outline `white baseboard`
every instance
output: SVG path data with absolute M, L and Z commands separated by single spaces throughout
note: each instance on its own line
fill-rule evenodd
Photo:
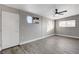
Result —
M 49 37 L 55 35 L 53 34 L 49 35 L 48 35 L 38 38 L 27 41 L 20 43 L 20 45 L 25 44 L 38 40 Z
M 55 34 L 57 35 L 66 37 L 75 38 L 79 39 L 79 37 L 75 36 L 66 35 L 60 34 Z
M 54 36 L 54 34 L 49 34 L 51 35 L 42 36 L 42 38 L 40 39 L 46 38 L 52 36 Z

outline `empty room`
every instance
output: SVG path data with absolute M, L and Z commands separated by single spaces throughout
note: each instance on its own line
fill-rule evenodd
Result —
M 0 54 L 79 54 L 79 4 L 0 4 Z

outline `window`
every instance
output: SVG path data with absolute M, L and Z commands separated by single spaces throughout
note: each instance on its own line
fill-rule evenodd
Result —
M 54 28 L 54 23 L 51 19 L 49 22 L 48 20 L 47 27 L 47 32 L 49 32 L 53 30 Z
M 76 25 L 76 21 L 74 20 L 69 20 L 67 21 L 59 21 L 59 27 L 75 27 Z
M 32 23 L 32 17 L 31 16 L 27 16 L 27 23 Z

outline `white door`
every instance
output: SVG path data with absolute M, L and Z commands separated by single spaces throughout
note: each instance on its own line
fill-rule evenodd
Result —
M 2 49 L 3 49 L 14 46 L 19 44 L 19 15 L 15 13 L 8 12 L 4 11 L 2 11 Z

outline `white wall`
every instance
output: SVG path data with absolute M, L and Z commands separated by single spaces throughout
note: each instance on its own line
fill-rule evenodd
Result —
M 27 41 L 31 41 L 32 39 L 32 41 L 39 38 L 46 37 L 49 35 L 55 34 L 54 33 L 54 26 L 53 28 L 54 23 L 53 20 L 47 18 L 34 14 L 22 11 L 20 11 L 20 43 L 27 42 Z M 27 15 L 28 16 L 35 16 L 39 17 L 40 22 L 38 23 L 40 24 L 28 24 L 26 20 Z M 47 30 L 49 27 L 50 29 L 52 25 L 52 29 L 48 31 Z M 51 26 L 50 23 L 48 22 L 52 22 Z
M 13 12 L 2 11 L 2 49 L 3 49 L 14 46 L 19 44 L 19 14 L 11 13 Z
M 0 35 L 1 33 L 0 38 L 0 47 L 3 49 L 14 46 L 19 44 L 22 43 L 29 41 L 34 41 L 32 40 L 40 38 L 41 40 L 42 36 L 44 38 L 50 36 L 54 34 L 54 28 L 53 30 L 54 21 L 51 20 L 53 19 L 46 18 L 42 16 L 37 15 L 29 12 L 27 12 L 13 8 L 7 7 L 3 5 L 0 5 L 1 8 L 0 13 L 1 11 L 0 15 L 1 19 L 0 17 L 1 24 L 0 22 Z M 34 16 L 39 17 L 40 21 L 40 23 L 38 24 L 28 24 L 26 20 L 27 15 L 28 16 Z M 13 30 L 15 27 L 16 28 L 18 28 L 17 26 L 19 25 L 19 43 L 18 43 L 16 39 L 18 37 L 18 33 L 17 35 L 14 33 L 17 33 L 17 30 Z M 19 19 L 20 21 L 17 21 L 17 18 L 19 14 Z M 12 30 L 14 31 L 13 33 Z M 19 22 L 19 24 L 17 23 Z
M 2 43 L 2 16 L 1 13 L 2 15 L 1 9 L 0 7 L 0 49 L 1 51 Z
M 57 34 L 70 37 L 79 38 L 79 15 L 77 15 L 69 17 L 56 20 L 56 34 Z M 64 21 L 69 20 L 75 20 L 76 22 L 76 27 L 59 27 L 59 23 L 58 25 L 59 21 L 63 21 L 66 20 Z

